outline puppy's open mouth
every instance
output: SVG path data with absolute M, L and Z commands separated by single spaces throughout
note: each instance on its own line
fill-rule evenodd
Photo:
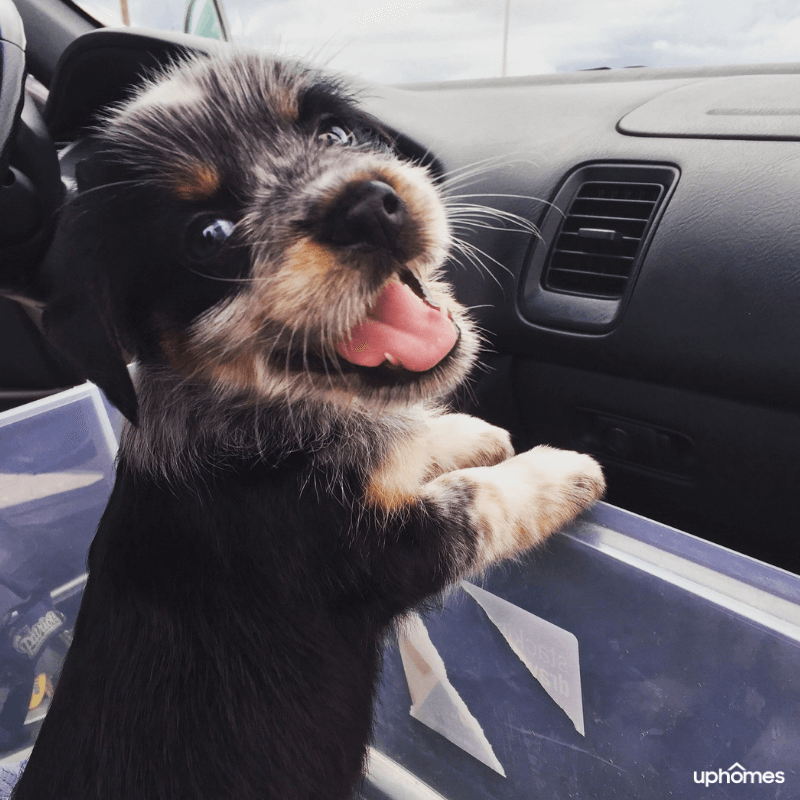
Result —
M 433 368 L 450 353 L 458 341 L 459 330 L 449 315 L 436 304 L 423 284 L 409 271 L 405 271 L 399 276 L 394 276 L 385 283 L 373 307 L 362 322 L 356 324 L 336 346 L 336 353 L 353 364 L 364 367 L 377 367 L 386 364 L 413 372 L 424 372 Z

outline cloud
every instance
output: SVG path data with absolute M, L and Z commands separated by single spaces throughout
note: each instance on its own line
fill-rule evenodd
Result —
M 530 0 L 511 0 L 508 75 L 523 75 L 606 66 L 619 67 L 631 65 L 672 66 L 800 60 L 800 13 L 794 0 L 647 0 L 569 0 L 543 3 Z M 236 40 L 283 54 L 321 61 L 333 68 L 379 82 L 396 82 L 491 77 L 500 75 L 505 0 L 341 0 L 337 3 L 308 0 L 223 0 Z M 182 25 L 184 0 L 129 0 L 133 20 L 139 24 L 179 31 Z M 118 9 L 118 0 L 82 0 L 96 8 Z
M 251 14 L 242 31 L 242 40 L 301 57 L 317 56 L 334 68 L 380 82 L 397 82 L 462 77 L 482 77 L 499 74 L 501 57 L 502 5 L 498 5 L 494 18 L 494 31 L 487 23 L 487 15 L 481 4 L 451 6 L 430 1 L 373 3 L 368 0 L 356 0 L 345 5 L 320 6 L 313 0 L 302 0 L 288 4 L 261 6 Z

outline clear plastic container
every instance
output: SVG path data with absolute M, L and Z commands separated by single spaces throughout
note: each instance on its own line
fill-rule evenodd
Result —
M 694 537 L 601 503 L 543 550 L 521 562 L 497 567 L 484 578 L 451 592 L 440 612 L 425 615 L 398 646 L 387 648 L 383 681 L 376 709 L 375 749 L 430 787 L 409 797 L 484 800 L 623 798 L 628 800 L 764 798 L 794 800 L 800 799 L 800 578 Z M 787 531 L 787 547 L 796 547 L 797 531 Z
M 87 552 L 114 483 L 114 460 L 123 419 L 94 385 L 87 384 L 0 414 L 0 757 L 10 761 L 31 746 L 53 693 L 55 679 L 69 643 L 85 580 Z
M 536 555 L 501 567 L 447 595 L 441 611 L 425 614 L 405 627 L 399 643 L 389 643 L 378 701 L 371 774 L 362 795 L 370 800 L 498 800 L 618 798 L 647 799 L 800 798 L 800 578 L 688 535 L 601 503 Z M 35 737 L 69 641 L 85 579 L 87 552 L 113 484 L 115 455 L 123 419 L 96 387 L 88 384 L 0 415 L 0 765 L 23 759 Z M 797 531 L 789 531 L 786 547 L 796 547 Z

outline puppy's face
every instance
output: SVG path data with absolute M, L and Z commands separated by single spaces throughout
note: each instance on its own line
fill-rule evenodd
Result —
M 427 170 L 399 157 L 377 123 L 358 109 L 337 86 L 310 71 L 257 56 L 242 54 L 180 65 L 110 116 L 100 138 L 101 156 L 83 167 L 83 191 L 71 217 L 79 228 L 88 213 L 94 221 L 95 259 L 106 270 L 111 322 L 126 348 L 141 359 L 162 358 L 184 377 L 209 381 L 221 390 L 249 395 L 260 402 L 304 400 L 349 405 L 355 399 L 375 405 L 406 403 L 448 392 L 463 379 L 475 359 L 478 343 L 469 319 L 436 276 L 448 252 L 449 232 L 443 206 Z

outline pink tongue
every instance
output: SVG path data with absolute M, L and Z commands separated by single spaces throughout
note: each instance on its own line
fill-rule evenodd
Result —
M 337 344 L 336 351 L 343 357 L 354 364 L 373 367 L 382 364 L 388 356 L 390 361 L 398 362 L 407 370 L 420 372 L 430 369 L 438 363 L 452 350 L 458 336 L 455 326 L 445 313 L 430 306 L 420 298 L 406 285 L 396 281 L 390 281 L 380 295 L 371 316 L 351 329 L 347 339 Z

